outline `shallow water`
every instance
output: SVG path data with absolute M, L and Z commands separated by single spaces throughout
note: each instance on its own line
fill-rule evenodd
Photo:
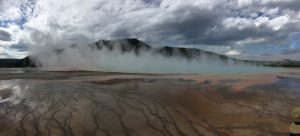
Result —
M 114 136 L 131 135 L 187 135 L 191 136 L 204 135 L 237 135 L 266 135 L 279 136 L 288 134 L 288 126 L 291 121 L 289 117 L 291 109 L 300 105 L 300 92 L 299 88 L 300 80 L 300 72 L 295 70 L 283 73 L 278 73 L 216 76 L 190 75 L 133 74 L 77 71 L 43 71 L 31 69 L 23 69 L 24 73 L 0 74 L 0 135 L 10 136 L 19 135 L 110 135 Z

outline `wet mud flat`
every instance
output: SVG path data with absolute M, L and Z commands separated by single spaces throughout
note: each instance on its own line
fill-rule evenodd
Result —
M 0 74 L 0 135 L 7 136 L 22 135 L 51 136 L 71 135 L 84 136 L 181 136 L 217 136 L 221 135 L 236 136 L 252 135 L 277 136 L 288 135 L 288 129 L 290 122 L 290 111 L 295 107 L 300 105 L 300 80 L 299 71 L 284 73 L 232 76 L 173 75 L 153 75 L 74 71 L 70 72 L 23 70 L 25 72 L 16 72 Z

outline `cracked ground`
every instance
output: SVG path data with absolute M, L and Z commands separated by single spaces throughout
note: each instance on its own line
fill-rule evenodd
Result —
M 291 109 L 300 105 L 300 77 L 298 73 L 271 74 L 260 76 L 254 76 L 250 79 L 246 76 L 233 77 L 229 76 L 220 78 L 205 76 L 164 75 L 130 74 L 74 71 L 70 72 L 27 70 L 20 70 L 24 72 L 0 73 L 0 136 L 105 136 L 245 136 L 250 135 L 265 136 L 288 135 L 288 128 L 291 121 L 289 117 Z M 272 77 L 270 82 L 258 83 L 267 77 Z

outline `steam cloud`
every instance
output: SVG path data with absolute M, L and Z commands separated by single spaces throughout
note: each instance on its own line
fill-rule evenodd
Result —
M 98 71 L 114 72 L 137 73 L 150 73 L 191 74 L 224 74 L 245 73 L 270 72 L 276 69 L 264 67 L 260 67 L 247 64 L 236 64 L 231 60 L 225 62 L 222 60 L 215 57 L 209 56 L 204 54 L 200 56 L 195 57 L 191 59 L 187 59 L 181 56 L 177 56 L 167 57 L 160 54 L 154 53 L 155 48 L 151 48 L 150 50 L 142 50 L 138 55 L 134 51 L 126 52 L 122 52 L 120 48 L 114 48 L 112 51 L 107 48 L 102 48 L 101 50 L 89 47 L 90 46 L 71 46 L 60 50 L 52 50 L 50 49 L 41 51 L 33 55 L 36 61 L 46 69 L 72 69 Z M 117 44 L 115 47 L 119 47 Z

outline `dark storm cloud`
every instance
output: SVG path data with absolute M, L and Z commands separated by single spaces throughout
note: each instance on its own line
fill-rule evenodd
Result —
M 67 2 L 68 8 L 64 7 L 58 0 L 37 0 L 33 16 L 29 17 L 28 21 L 25 25 L 27 29 L 25 38 L 29 44 L 36 45 L 60 45 L 64 44 L 68 45 L 74 43 L 83 42 L 77 35 L 85 37 L 87 42 L 103 39 L 128 38 L 137 38 L 158 45 L 170 44 L 175 46 L 188 44 L 197 45 L 223 45 L 228 46 L 258 44 L 265 45 L 284 45 L 295 33 L 300 32 L 300 17 L 299 6 L 300 0 L 288 0 L 284 1 L 276 0 L 266 0 L 262 1 L 252 0 L 87 0 L 83 3 L 79 0 L 72 0 Z
M 265 9 L 267 7 L 260 7 L 266 11 L 261 12 L 254 7 L 242 9 L 236 9 L 226 3 L 215 4 L 213 9 L 202 9 L 192 5 L 186 5 L 176 9 L 169 13 L 156 24 L 151 25 L 150 29 L 142 30 L 138 29 L 140 35 L 144 35 L 151 41 L 161 42 L 162 41 L 172 41 L 177 40 L 185 44 L 219 45 L 253 44 L 259 43 L 276 44 L 284 44 L 288 39 L 292 35 L 300 30 L 299 23 L 299 18 L 297 13 L 284 13 L 279 10 L 276 16 L 270 15 L 269 11 Z M 152 38 L 148 35 L 156 35 Z M 227 25 L 231 25 L 231 27 L 226 27 Z M 252 15 L 256 13 L 256 17 Z M 122 30 L 121 32 L 129 32 Z M 147 32 L 146 35 L 142 33 Z
M 0 30 L 0 40 L 5 41 L 11 41 L 11 37 L 10 33 L 3 30 Z
M 184 43 L 194 43 L 201 42 L 205 43 L 205 40 L 202 40 L 203 36 L 204 38 L 207 32 L 208 32 L 223 18 L 219 12 L 211 12 L 207 10 L 203 10 L 193 6 L 192 5 L 188 5 L 177 9 L 168 14 L 165 18 L 161 19 L 159 23 L 151 25 L 152 26 L 145 30 L 140 30 L 141 35 L 144 31 L 151 33 L 157 36 L 152 40 L 158 42 L 161 41 L 165 41 L 180 40 Z
M 245 44 L 250 43 L 256 43 L 277 44 L 284 44 L 292 33 L 300 31 L 299 30 L 299 28 L 285 26 L 286 28 L 281 30 L 275 31 L 271 28 L 265 25 L 263 25 L 259 27 L 253 26 L 246 26 L 242 29 L 237 28 L 239 27 L 225 28 L 218 28 L 214 30 L 207 31 L 205 35 L 204 36 L 199 38 L 200 42 L 207 44 L 226 45 L 234 45 L 236 42 L 245 40 L 244 41 Z M 249 41 L 246 40 L 249 39 Z
M 213 9 L 202 9 L 193 5 L 187 5 L 181 6 L 170 12 L 156 24 L 152 24 L 148 29 L 136 29 L 138 33 L 137 36 L 142 35 L 146 36 L 146 40 L 153 41 L 159 43 L 163 41 L 169 42 L 178 40 L 180 44 L 191 44 L 214 45 L 233 45 L 240 44 L 238 45 L 249 44 L 284 44 L 292 35 L 300 30 L 299 23 L 299 13 L 293 12 L 285 12 L 282 10 L 293 8 L 293 7 L 288 8 L 288 5 L 294 5 L 298 1 L 293 1 L 289 2 L 285 2 L 281 10 L 279 8 L 275 14 L 273 9 L 268 9 L 268 7 L 273 8 L 271 5 L 277 3 L 271 2 L 262 4 L 261 2 L 259 7 L 255 7 L 254 1 L 251 8 L 237 8 L 227 3 L 219 3 L 215 4 Z M 128 35 L 129 30 L 125 28 L 121 28 L 122 31 L 116 31 L 113 35 Z M 224 20 L 232 18 L 231 21 L 224 22 Z M 229 24 L 233 24 L 230 28 L 225 26 Z

